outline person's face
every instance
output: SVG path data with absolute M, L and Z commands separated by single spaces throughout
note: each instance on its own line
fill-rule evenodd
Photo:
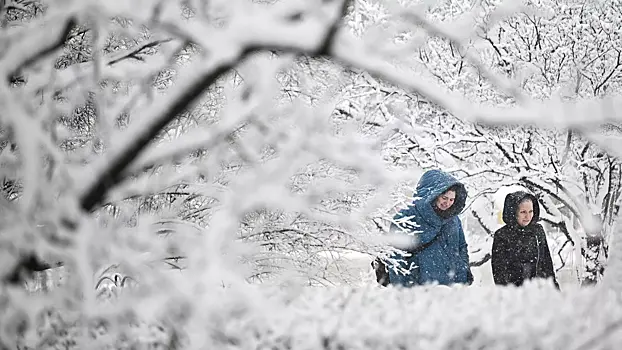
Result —
M 444 211 L 450 208 L 454 203 L 456 195 L 455 191 L 450 190 L 442 194 L 437 198 L 435 203 L 436 207 L 442 211 Z
M 534 213 L 533 208 L 533 204 L 531 200 L 525 200 L 519 204 L 517 211 L 517 222 L 519 226 L 523 227 L 529 225 L 533 218 Z

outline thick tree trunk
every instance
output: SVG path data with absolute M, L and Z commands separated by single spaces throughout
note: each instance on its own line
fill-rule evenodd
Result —
M 609 258 L 604 275 L 602 284 L 606 287 L 622 293 L 622 226 L 618 224 L 615 224 L 612 241 L 609 248 Z
M 604 241 L 603 236 L 599 234 L 600 235 L 587 236 L 586 243 L 586 248 L 582 252 L 583 257 L 586 259 L 585 278 L 582 282 L 583 287 L 597 284 L 603 274 L 604 270 L 602 253 Z

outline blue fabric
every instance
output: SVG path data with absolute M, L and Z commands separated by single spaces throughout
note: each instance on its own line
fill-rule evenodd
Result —
M 455 178 L 449 174 L 439 170 L 429 170 L 423 174 L 418 184 L 412 204 L 395 215 L 390 231 L 404 233 L 413 237 L 412 248 L 430 242 L 438 235 L 437 239 L 428 247 L 413 254 L 408 253 L 394 254 L 392 258 L 405 260 L 399 265 L 404 269 L 409 270 L 409 274 L 402 274 L 389 266 L 390 283 L 394 285 L 410 286 L 431 283 L 437 283 L 443 285 L 449 285 L 457 283 L 470 284 L 472 280 L 469 264 L 467 246 L 461 222 L 457 215 L 465 208 L 467 192 L 464 186 Z M 442 219 L 433 208 L 436 198 L 452 186 L 457 186 L 456 198 L 452 207 L 447 210 L 447 215 Z

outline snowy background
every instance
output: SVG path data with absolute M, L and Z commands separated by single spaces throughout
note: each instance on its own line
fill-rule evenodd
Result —
M 622 233 L 617 227 L 622 189 L 621 139 L 622 122 L 622 5 L 621 1 L 537 0 L 214 0 L 0 0 L 0 345 L 0 349 L 617 349 L 622 341 Z M 388 251 L 392 238 L 385 233 L 394 214 L 409 203 L 422 172 L 438 167 L 461 179 L 470 194 L 462 218 L 476 281 L 472 287 L 381 288 L 376 284 L 369 262 Z M 490 266 L 492 235 L 499 227 L 504 195 L 520 187 L 539 197 L 542 218 L 562 292 L 536 281 L 519 288 L 493 286 Z

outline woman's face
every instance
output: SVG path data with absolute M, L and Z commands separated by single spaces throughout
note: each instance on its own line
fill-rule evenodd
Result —
M 529 225 L 533 218 L 534 213 L 533 210 L 533 204 L 531 200 L 523 200 L 519 205 L 517 211 L 517 222 L 519 226 L 523 227 Z
M 442 194 L 437 198 L 435 203 L 436 207 L 442 211 L 444 211 L 450 208 L 453 204 L 455 200 L 456 195 L 455 191 L 451 190 Z

